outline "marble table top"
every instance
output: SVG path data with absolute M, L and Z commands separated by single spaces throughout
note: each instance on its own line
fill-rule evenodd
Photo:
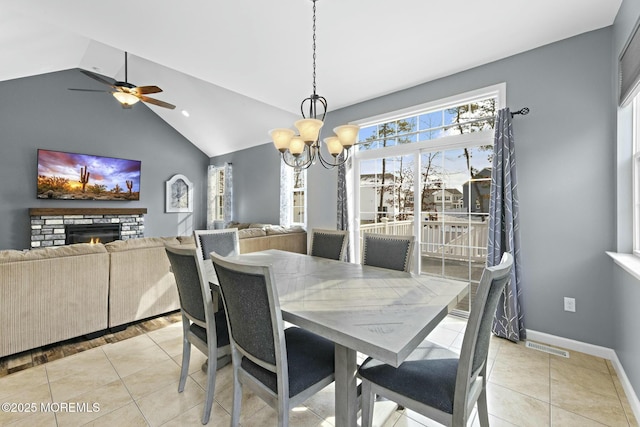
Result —
M 418 276 L 408 273 L 332 260 L 277 250 L 268 250 L 235 256 L 228 259 L 245 262 L 272 266 L 275 278 L 284 320 L 318 334 L 338 344 L 373 357 L 394 366 L 398 366 L 468 292 L 468 283 L 460 281 L 422 275 Z M 207 273 L 212 284 L 217 282 L 210 262 L 211 266 Z

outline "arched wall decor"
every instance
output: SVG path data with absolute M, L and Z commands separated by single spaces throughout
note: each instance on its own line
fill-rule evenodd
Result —
M 193 212 L 193 184 L 187 177 L 181 174 L 176 174 L 167 181 L 166 182 L 166 207 L 165 211 L 168 213 L 185 212 Z

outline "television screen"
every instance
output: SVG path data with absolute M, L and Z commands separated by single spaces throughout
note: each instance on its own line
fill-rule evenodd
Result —
M 123 159 L 39 149 L 38 154 L 38 174 L 37 197 L 43 199 L 88 200 L 139 200 L 141 161 Z

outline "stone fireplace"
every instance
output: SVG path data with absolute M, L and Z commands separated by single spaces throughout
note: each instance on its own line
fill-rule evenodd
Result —
M 102 243 L 118 239 L 124 240 L 144 237 L 144 214 L 148 212 L 146 208 L 31 208 L 29 212 L 31 220 L 31 248 L 61 246 L 75 242 L 85 242 L 88 234 L 96 231 L 94 227 L 103 228 L 99 233 Z
M 66 244 L 85 243 L 108 243 L 112 241 L 120 239 L 120 223 L 106 223 L 104 224 L 71 224 L 65 225 Z

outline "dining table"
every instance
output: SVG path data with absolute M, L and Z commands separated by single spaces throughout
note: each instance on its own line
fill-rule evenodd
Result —
M 427 275 L 421 275 L 277 250 L 267 250 L 227 257 L 230 261 L 271 266 L 274 276 L 283 320 L 328 339 L 335 344 L 335 427 L 357 427 L 358 398 L 357 383 L 357 353 L 372 357 L 395 367 L 399 366 L 405 359 L 468 293 L 468 282 Z M 211 263 L 206 263 L 208 279 L 212 285 L 217 285 L 217 279 Z

